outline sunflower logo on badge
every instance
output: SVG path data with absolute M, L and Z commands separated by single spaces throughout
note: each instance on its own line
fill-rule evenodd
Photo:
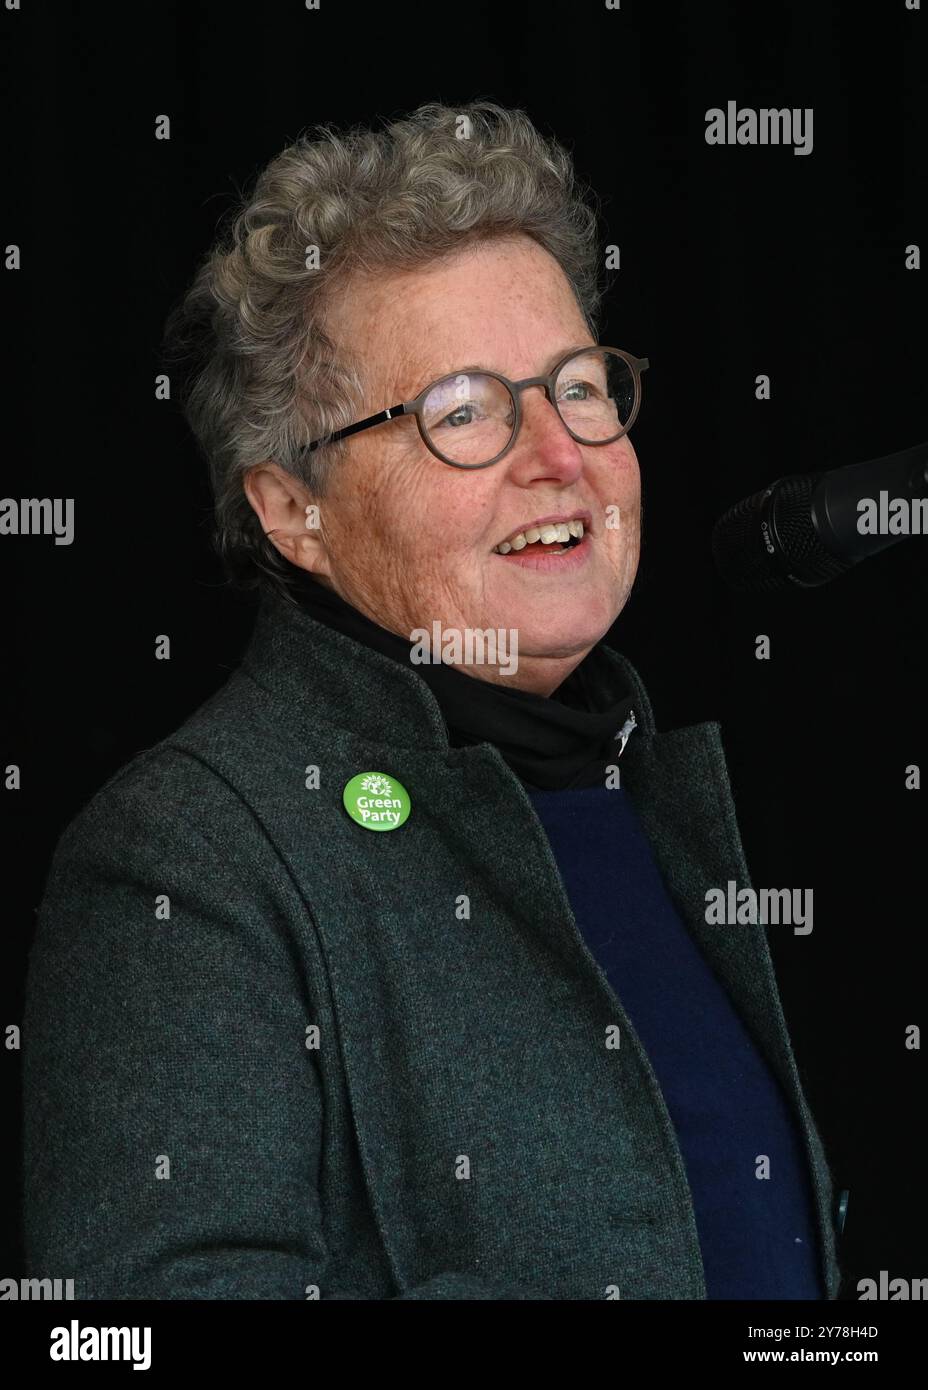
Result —
M 390 782 L 383 774 L 375 773 L 370 773 L 363 776 L 361 784 L 362 789 L 368 792 L 373 796 L 380 796 L 390 797 L 392 791 Z

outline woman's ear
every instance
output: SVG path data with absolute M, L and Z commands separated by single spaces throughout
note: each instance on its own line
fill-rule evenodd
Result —
M 254 510 L 268 539 L 289 562 L 314 574 L 324 576 L 329 574 L 328 554 L 320 523 L 320 508 L 304 485 L 274 462 L 268 461 L 255 466 L 246 473 L 243 485 L 247 499 Z

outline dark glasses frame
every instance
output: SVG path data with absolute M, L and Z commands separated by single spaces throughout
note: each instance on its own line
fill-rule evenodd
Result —
M 648 358 L 638 358 L 620 349 L 598 345 L 589 345 L 573 349 L 562 357 L 549 374 L 513 381 L 494 371 L 483 369 L 478 372 L 450 372 L 431 382 L 412 400 L 395 405 L 307 444 L 299 452 L 300 457 L 320 447 L 385 422 L 407 415 L 414 415 L 423 444 L 441 461 L 450 466 L 468 470 L 488 467 L 500 461 L 514 445 L 522 424 L 521 393 L 531 386 L 541 386 L 565 428 L 576 442 L 593 447 L 612 443 L 628 432 L 637 417 L 642 397 L 641 375 L 649 366 Z M 506 445 L 494 458 L 479 464 L 463 464 L 448 458 L 432 443 L 422 420 L 422 411 L 429 394 L 443 383 L 464 376 L 478 374 L 496 379 L 508 389 L 515 406 L 512 434 Z M 616 434 L 605 440 L 589 441 L 576 434 L 565 422 L 558 409 L 554 394 L 557 377 L 571 358 L 597 350 L 613 353 L 625 361 L 631 370 L 634 384 L 634 403 L 628 420 Z

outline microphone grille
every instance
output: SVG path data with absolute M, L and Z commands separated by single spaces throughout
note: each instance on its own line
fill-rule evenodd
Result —
M 823 473 L 819 471 L 811 474 L 791 475 L 735 505 L 718 522 L 713 530 L 711 544 L 716 565 L 721 576 L 735 588 L 770 593 L 801 587 L 814 587 L 827 582 L 851 567 L 852 562 L 836 556 L 824 546 L 814 526 L 811 503 L 812 495 Z M 763 527 L 765 517 L 772 533 L 769 543 L 778 547 L 771 553 Z

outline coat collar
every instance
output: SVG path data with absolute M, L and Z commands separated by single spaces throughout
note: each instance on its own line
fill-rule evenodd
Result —
M 262 602 L 242 664 L 252 678 L 279 700 L 307 736 L 322 722 L 343 729 L 346 734 L 402 750 L 427 749 L 446 755 L 451 749 L 440 705 L 429 686 L 415 671 L 321 623 L 293 602 L 271 593 Z M 607 660 L 590 671 L 590 682 L 597 704 L 604 705 L 629 693 L 633 699 L 638 732 L 647 736 L 656 734 L 650 701 L 636 670 L 623 656 L 602 643 Z

